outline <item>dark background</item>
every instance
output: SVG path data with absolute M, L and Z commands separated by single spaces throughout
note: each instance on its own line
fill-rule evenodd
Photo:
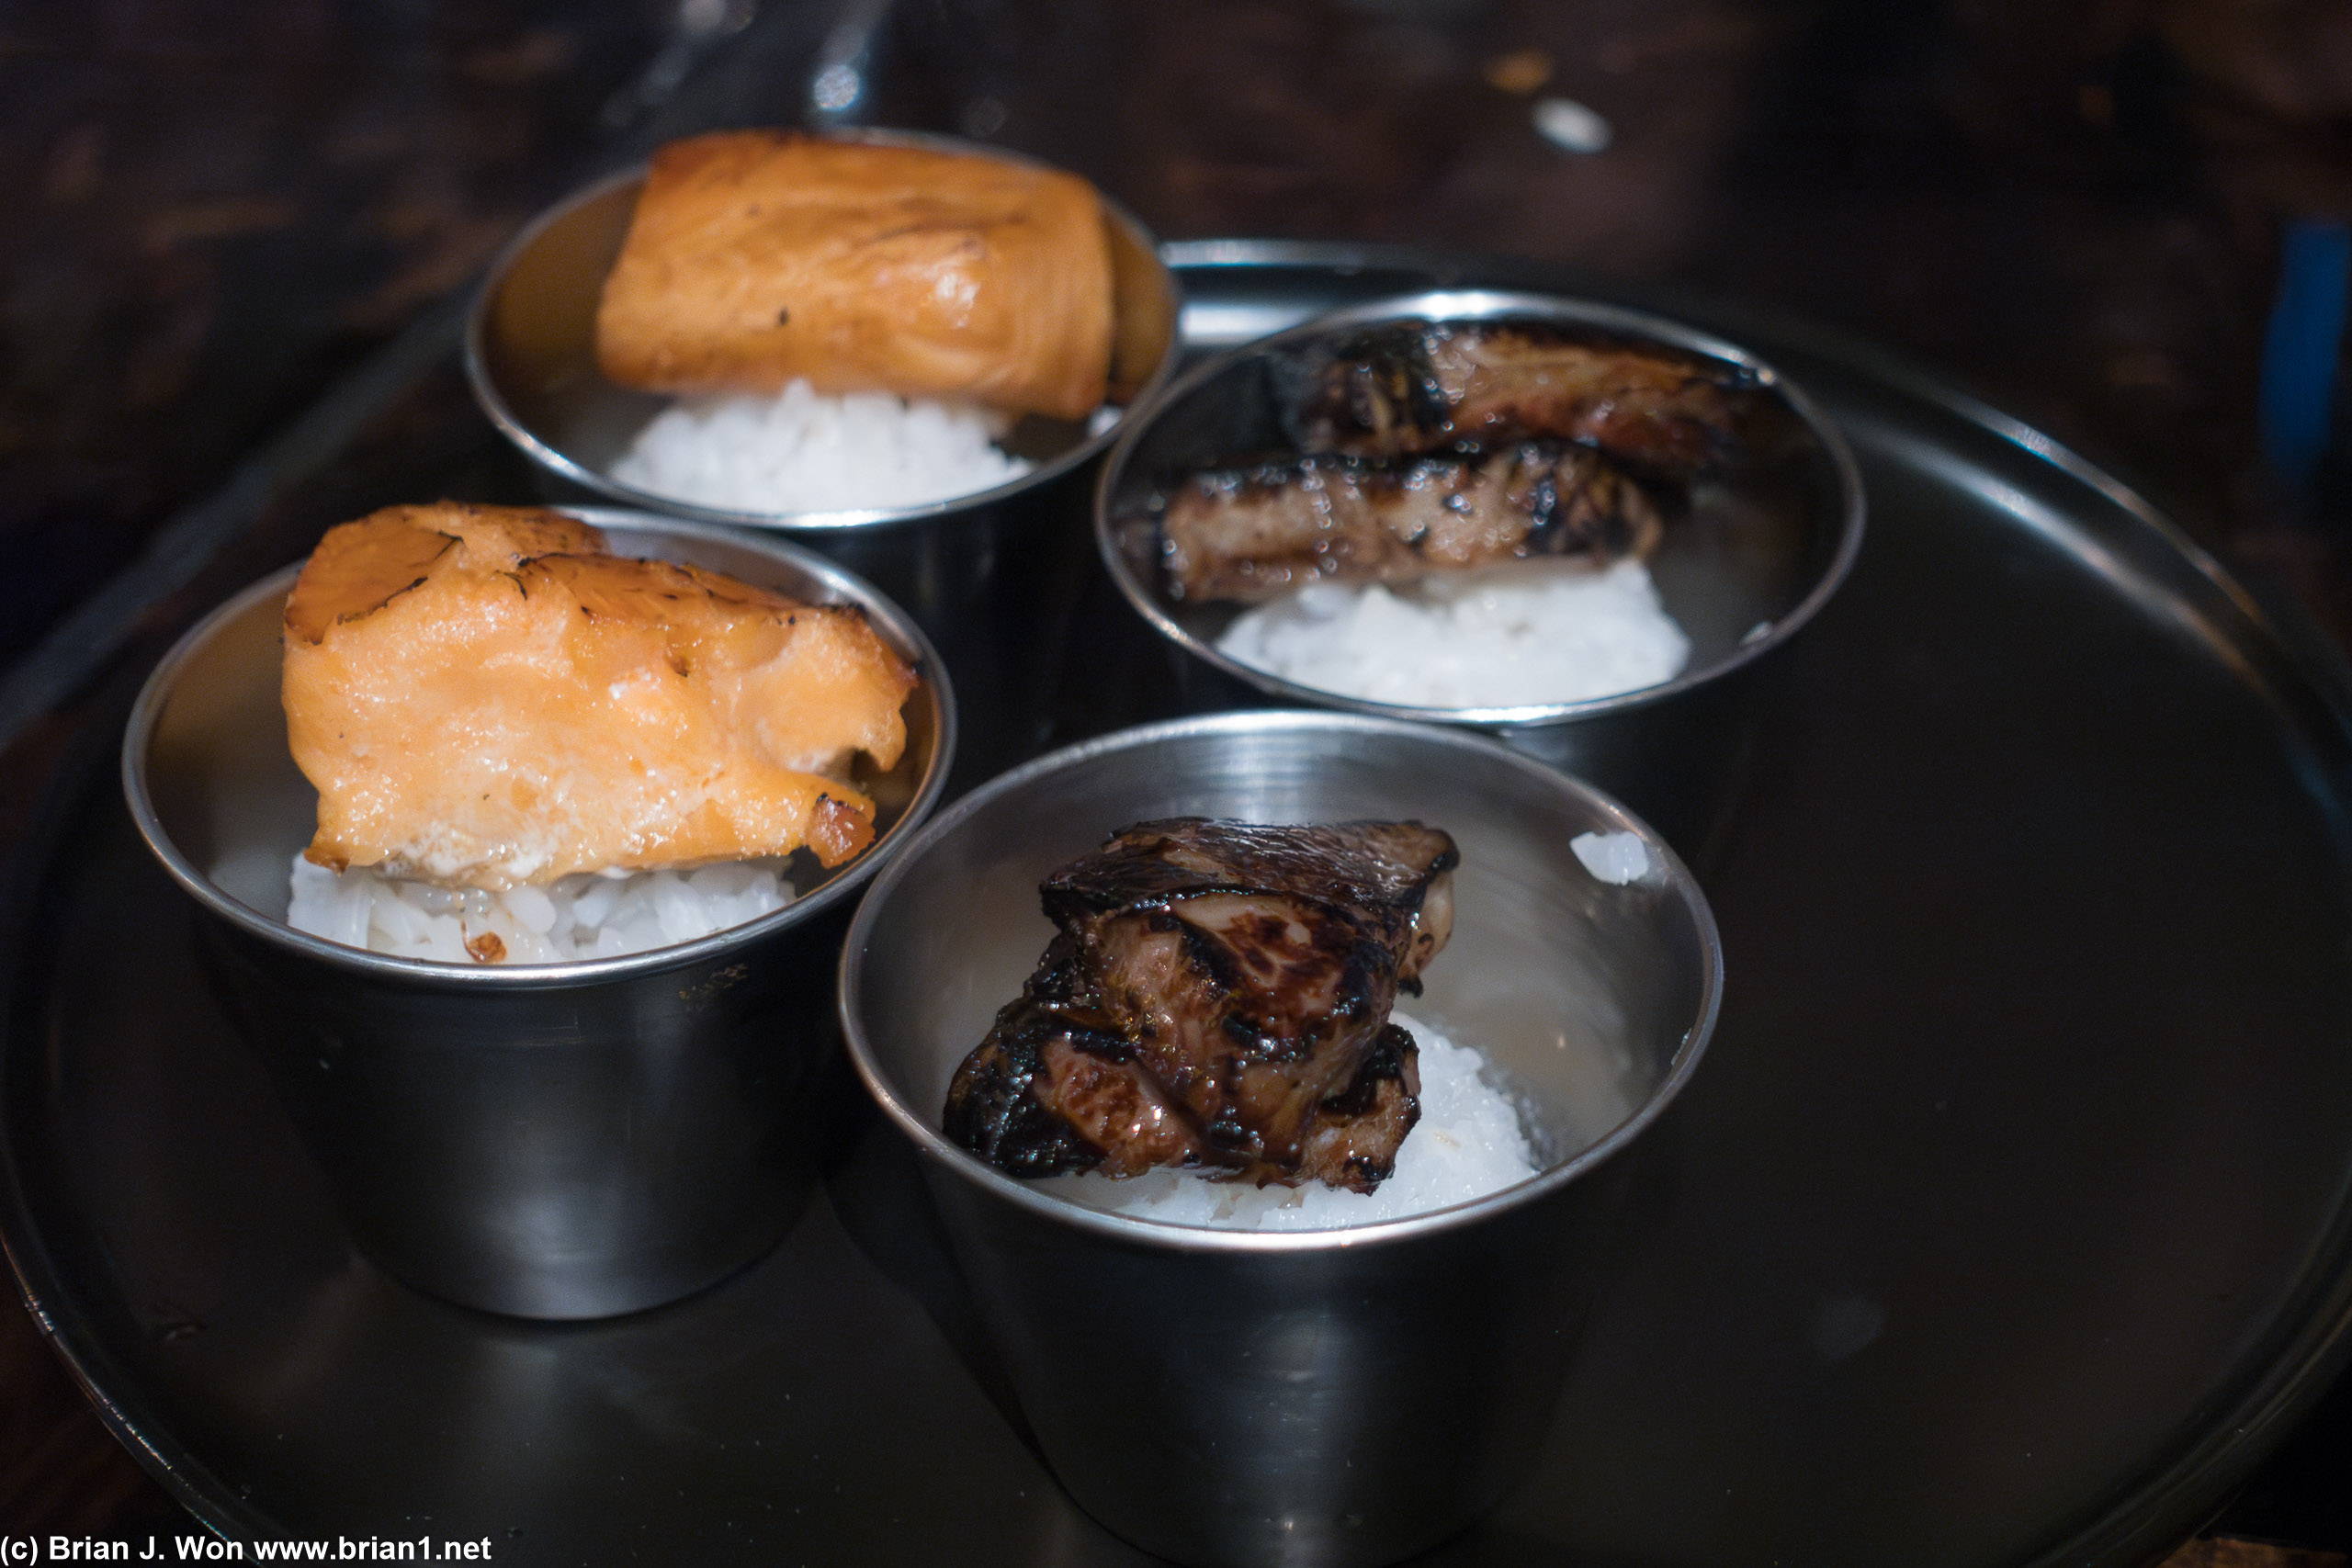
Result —
M 829 59 L 858 67 L 865 90 L 842 118 L 956 132 L 1036 153 L 1089 175 L 1166 238 L 1236 235 L 1367 239 L 1510 253 L 1822 322 L 1883 344 L 2045 431 L 2142 489 L 2256 585 L 2298 598 L 2342 644 L 2352 636 L 2351 486 L 2341 440 L 2300 483 L 2266 462 L 2256 392 L 2286 226 L 2352 215 L 2352 4 L 2136 0 L 617 0 L 599 5 L 486 0 L 105 0 L 0 6 L 0 656 L 21 670 L 64 615 L 232 483 L 244 463 L 418 321 L 462 292 L 497 246 L 537 208 L 663 138 L 719 124 L 810 121 L 812 73 Z M 0 1309 L 0 1529 L 104 1532 L 173 1521 L 174 1508 L 90 1417 L 22 1311 Z M 2352 1395 L 2341 1389 L 2216 1528 L 2318 1550 L 2318 1557 L 2207 1541 L 2182 1561 L 2340 1562 L 2352 1546 Z M 1598 109 L 1615 133 L 1605 152 L 1566 153 L 1537 133 L 1535 105 L 1559 95 Z M 40 768 L 21 761 L 0 783 L 0 827 L 16 821 Z M 38 760 L 39 726 L 14 739 Z

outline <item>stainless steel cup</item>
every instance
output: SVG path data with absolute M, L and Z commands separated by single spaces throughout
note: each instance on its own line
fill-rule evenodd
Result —
M 787 1229 L 812 1187 L 820 1140 L 818 1082 L 831 1058 L 831 969 L 855 893 L 924 818 L 942 791 L 955 744 L 954 697 L 926 639 L 904 615 L 841 569 L 791 547 L 631 513 L 585 509 L 619 553 L 686 560 L 813 601 L 854 603 L 927 679 L 907 708 L 910 741 L 898 767 L 861 780 L 879 805 L 876 844 L 830 877 L 804 855 L 793 869 L 804 896 L 769 916 L 689 943 L 622 958 L 543 965 L 456 965 L 373 953 L 315 938 L 286 925 L 288 867 L 315 828 L 315 795 L 290 760 L 279 700 L 282 610 L 294 568 L 257 583 L 192 630 L 157 667 L 135 707 L 123 746 L 123 783 L 138 830 L 196 907 L 199 952 L 231 1017 L 265 1058 L 282 1100 L 363 1250 L 411 1285 L 469 1306 L 536 1318 L 590 1318 L 643 1309 L 700 1289 L 762 1254 Z
M 1860 549 L 1866 506 L 1858 468 L 1836 426 L 1799 388 L 1736 345 L 1666 319 L 1592 301 L 1510 291 L 1430 291 L 1351 306 L 1195 365 L 1128 424 L 1106 462 L 1096 496 L 1097 545 L 1112 577 L 1134 608 L 1177 649 L 1186 704 L 1198 712 L 1274 700 L 1352 712 L 1477 728 L 1603 786 L 1659 827 L 1686 853 L 1698 853 L 1732 805 L 1742 756 L 1764 705 L 1776 652 L 1823 608 L 1848 573 Z M 1723 366 L 1757 388 L 1741 451 L 1691 487 L 1687 513 L 1671 520 L 1648 565 L 1665 604 L 1692 640 L 1690 663 L 1674 681 L 1610 697 L 1512 707 L 1430 708 L 1372 701 L 1304 686 L 1232 659 L 1216 643 L 1242 606 L 1178 602 L 1165 591 L 1153 501 L 1192 472 L 1287 451 L 1286 414 L 1314 383 L 1299 370 L 1310 352 L 1377 323 L 1408 321 L 1538 322 L 1609 342 L 1652 344 Z
M 1227 714 L 1120 732 L 1041 759 L 956 801 L 882 871 L 858 910 L 843 952 L 841 1005 L 851 1059 L 883 1109 L 916 1147 L 974 1299 L 1046 1459 L 1074 1498 L 1110 1529 L 1145 1549 L 1193 1564 L 1363 1566 L 1396 1561 L 1464 1528 L 1525 1472 L 1548 1422 L 1585 1302 L 1602 1273 L 1623 1150 L 1668 1104 L 1698 1064 L 1715 1016 L 1723 970 L 1713 919 L 1692 878 L 1657 835 L 1591 788 L 1478 734 L 1358 716 L 1292 711 Z M 937 1131 L 950 1075 L 1027 976 L 1052 931 L 1037 905 L 1040 878 L 1132 821 L 1183 813 L 1282 822 L 1413 817 L 1453 833 L 1462 849 L 1453 942 L 1430 966 L 1414 1013 L 1483 1051 L 1530 1111 L 1544 1175 L 1453 1209 L 1348 1230 L 1263 1234 L 1183 1227 L 1098 1212 L 1023 1185 L 953 1145 Z M 1585 833 L 1634 835 L 1646 870 L 1620 885 L 1589 871 L 1574 844 Z
M 1030 416 L 1008 436 L 1007 447 L 1036 464 L 1027 475 L 984 491 L 931 504 L 833 512 L 787 512 L 720 508 L 633 488 L 606 472 L 639 430 L 671 400 L 606 381 L 596 366 L 593 333 L 601 288 L 620 250 L 645 175 L 633 167 L 584 189 L 534 220 L 493 263 L 469 321 L 465 364 L 478 400 L 497 427 L 549 477 L 552 495 L 589 495 L 702 522 L 779 530 L 863 576 L 914 616 L 954 666 L 970 712 L 1004 716 L 967 739 L 982 750 L 966 760 L 992 771 L 1030 750 L 1031 707 L 1065 652 L 1061 637 L 1084 580 L 1092 463 L 1112 443 L 1116 429 Z M 1122 206 L 1104 200 L 1114 266 L 1115 328 L 1113 404 L 1131 409 L 1148 400 L 1171 373 L 1178 356 L 1179 289 L 1150 233 Z M 1018 153 L 954 139 L 884 130 L 852 130 L 837 136 L 1026 163 Z

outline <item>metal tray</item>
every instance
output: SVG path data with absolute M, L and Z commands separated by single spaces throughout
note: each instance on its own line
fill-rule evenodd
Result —
M 2201 1523 L 2342 1361 L 2352 1309 L 2352 858 L 2346 684 L 2324 643 L 2266 612 L 2125 489 L 2000 415 L 1804 331 L 1683 309 L 1799 378 L 1845 425 L 1866 470 L 1872 529 L 1848 588 L 1792 648 L 1733 829 L 1705 857 L 1730 968 L 1719 1035 L 1690 1093 L 1637 1149 L 1631 1252 L 1588 1327 L 1538 1478 L 1431 1562 L 1465 1564 L 2139 1562 Z M 1064 1499 L 1004 1401 L 906 1156 L 845 1085 L 829 1190 L 773 1256 L 679 1305 L 599 1325 L 537 1326 L 450 1308 L 393 1283 L 354 1252 L 247 1051 L 212 1007 L 179 901 L 127 828 L 102 702 L 14 888 L 0 1065 L 6 1238 L 25 1291 L 119 1433 L 197 1514 L 228 1535 L 490 1540 L 499 1562 L 1110 1564 L 1142 1560 Z M 1563 287 L 1545 268 L 1319 246 L 1178 245 L 1197 341 L 1230 341 L 1324 307 L 1432 282 Z M 1065 675 L 1021 715 L 967 712 L 1032 750 L 1180 706 L 1182 679 L 1094 572 L 1057 628 Z

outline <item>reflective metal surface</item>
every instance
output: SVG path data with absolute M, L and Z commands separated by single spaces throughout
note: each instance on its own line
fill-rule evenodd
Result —
M 1122 1536 L 1186 1564 L 1370 1566 L 1395 1561 L 1455 1533 L 1521 1478 L 1534 1459 L 1586 1303 L 1606 1270 L 1608 1225 L 1623 1190 L 1600 1172 L 1673 1099 L 1699 1063 L 1720 1001 L 1723 959 L 1702 895 L 1664 841 L 1590 788 L 1479 737 L 1354 716 L 1247 712 L 1125 731 L 1042 759 L 959 800 L 876 879 L 852 926 L 842 961 L 842 1012 L 851 1061 L 901 1132 L 917 1145 L 964 1272 L 1026 1417 L 1057 1475 L 1088 1511 Z M 1172 1226 L 1087 1210 L 1000 1174 L 948 1142 L 937 1130 L 950 1077 L 1033 970 L 1053 931 L 1037 905 L 1038 882 L 1128 823 L 1185 814 L 1273 823 L 1413 818 L 1445 829 L 1461 847 L 1453 940 L 1430 966 L 1414 1016 L 1487 1053 L 1533 1122 L 1547 1174 L 1503 1193 L 1421 1216 L 1343 1231 L 1250 1233 Z M 1583 832 L 1640 834 L 1649 870 L 1624 886 L 1597 880 L 1569 846 Z
M 1479 726 L 1618 795 L 1694 853 L 1735 803 L 1729 789 L 1768 685 L 1753 672 L 1815 616 L 1846 578 L 1861 546 L 1866 508 L 1860 479 L 1843 438 L 1802 390 L 1749 351 L 1681 323 L 1599 301 L 1519 291 L 1447 289 L 1412 292 L 1353 306 L 1304 323 L 1275 322 L 1275 335 L 1234 348 L 1188 371 L 1124 431 L 1104 466 L 1096 498 L 1096 538 L 1111 578 L 1147 622 L 1206 667 L 1189 678 L 1195 703 L 1207 709 L 1237 705 L 1253 692 L 1288 702 L 1396 717 Z M 1692 641 L 1690 665 L 1672 681 L 1610 697 L 1494 708 L 1429 708 L 1360 698 L 1306 686 L 1230 657 L 1216 641 L 1245 606 L 1231 602 L 1182 603 L 1170 595 L 1161 565 L 1158 500 L 1195 472 L 1255 461 L 1286 449 L 1296 410 L 1282 406 L 1314 385 L 1297 367 L 1332 341 L 1383 321 L 1532 321 L 1620 342 L 1657 344 L 1748 378 L 1756 388 L 1739 455 L 1695 485 L 1647 563 L 1665 606 Z
M 1754 349 L 1808 389 L 1849 434 L 1872 500 L 1871 535 L 1846 587 L 1785 653 L 1737 816 L 1702 879 L 1728 957 L 1724 1009 L 1702 1073 L 1624 1156 L 1630 1251 L 1596 1297 L 1532 1476 L 1477 1524 L 1422 1560 L 1435 1564 L 2143 1564 L 2197 1530 L 2343 1365 L 2352 1315 L 2352 682 L 2303 622 L 2274 617 L 2130 491 L 2034 432 L 1849 343 L 1690 300 L 1643 300 Z M 112 775 L 124 689 L 28 831 L 53 850 L 9 888 L 0 990 L 0 1235 L 35 1313 L 132 1448 L 201 1517 L 241 1537 L 491 1533 L 501 1562 L 919 1563 L 1119 1568 L 1147 1561 L 1069 1501 L 1032 1445 L 905 1140 L 849 1085 L 821 1190 L 777 1248 L 711 1291 L 624 1320 L 546 1325 L 470 1313 L 406 1289 L 358 1254 L 253 1055 L 215 1008 L 196 962 L 189 908 L 130 829 Z M 1281 323 L 1354 300 L 1427 288 L 1579 288 L 1546 265 L 1376 248 L 1222 242 L 1171 247 L 1196 321 Z M 1050 722 L 1016 732 L 956 673 L 961 722 L 1019 755 L 1182 710 L 1182 656 L 1095 574 L 1032 703 Z M 427 449 L 402 492 L 429 493 L 467 469 Z M 484 426 L 466 460 L 504 445 Z
M 288 866 L 314 829 L 316 795 L 289 759 L 279 700 L 282 610 L 296 568 L 273 575 L 203 622 L 159 665 L 139 699 L 123 742 L 122 775 L 133 823 L 200 914 L 198 952 L 225 1010 L 265 1058 L 289 1115 L 335 1190 L 344 1217 L 368 1255 L 409 1283 L 461 1304 L 537 1318 L 582 1318 L 635 1311 L 699 1290 L 771 1247 L 806 1203 L 821 1145 L 819 1086 L 832 1047 L 821 1020 L 833 957 L 856 890 L 917 827 L 943 790 L 954 745 L 953 694 L 920 630 L 862 583 L 802 551 L 626 513 L 591 512 L 616 550 L 692 561 L 809 600 L 860 604 L 880 634 L 930 677 L 909 705 L 909 746 L 896 768 L 864 775 L 877 806 L 875 846 L 830 875 L 803 854 L 792 871 L 805 897 L 760 920 L 650 953 L 564 964 L 463 965 L 393 957 L 332 943 L 285 925 Z

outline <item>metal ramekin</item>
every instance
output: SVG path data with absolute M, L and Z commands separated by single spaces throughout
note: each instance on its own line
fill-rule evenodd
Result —
M 1842 434 L 1803 390 L 1736 344 L 1666 319 L 1590 300 L 1522 292 L 1433 290 L 1351 306 L 1194 365 L 1127 424 L 1106 462 L 1096 493 L 1096 541 L 1108 570 L 1134 608 L 1178 650 L 1189 705 L 1203 710 L 1274 700 L 1389 717 L 1476 727 L 1601 784 L 1657 824 L 1687 853 L 1698 852 L 1728 807 L 1739 756 L 1761 705 L 1759 670 L 1826 606 L 1849 571 L 1860 548 L 1866 507 L 1860 475 Z M 1283 374 L 1310 347 L 1375 324 L 1419 320 L 1451 321 L 1524 320 L 1620 343 L 1652 344 L 1723 366 L 1754 387 L 1752 427 L 1741 455 L 1695 486 L 1690 517 L 1672 522 L 1650 565 L 1667 606 L 1694 641 L 1690 665 L 1672 682 L 1579 702 L 1485 708 L 1428 708 L 1370 701 L 1298 684 L 1230 658 L 1216 643 L 1240 606 L 1178 604 L 1164 592 L 1150 501 L 1191 472 L 1288 450 L 1279 401 L 1306 378 Z
M 944 810 L 874 880 L 844 946 L 840 997 L 849 1055 L 869 1089 L 916 1150 L 980 1314 L 1046 1458 L 1073 1497 L 1110 1529 L 1146 1549 L 1190 1564 L 1374 1565 L 1408 1556 L 1465 1526 L 1525 1472 L 1548 1422 L 1586 1301 L 1604 1272 L 1627 1151 L 1691 1077 L 1715 1021 L 1723 963 L 1713 918 L 1692 876 L 1657 834 L 1590 787 L 1476 733 L 1363 716 L 1291 711 L 1221 714 L 1124 731 L 1049 755 L 986 784 Z M 1102 1213 L 1025 1186 L 955 1146 L 938 1130 L 949 1077 L 1035 964 L 1052 930 L 1038 908 L 1038 881 L 1126 823 L 1182 813 L 1281 821 L 1411 817 L 1449 830 L 1461 845 L 1453 942 L 1430 966 L 1414 1014 L 1487 1052 L 1510 1084 L 1539 1108 L 1548 1169 L 1521 1185 L 1465 1204 L 1351 1230 L 1264 1233 L 1198 1229 Z M 1624 886 L 1600 881 L 1571 847 L 1586 832 L 1636 834 L 1648 870 Z
M 880 807 L 875 845 L 780 911 L 691 942 L 621 958 L 534 965 L 459 965 L 374 953 L 315 938 L 284 924 L 288 865 L 314 828 L 316 796 L 290 760 L 279 700 L 282 608 L 295 569 L 260 581 L 189 631 L 146 682 L 124 738 L 123 784 L 137 829 L 196 908 L 201 955 L 230 1015 L 266 1059 L 281 1098 L 364 1250 L 408 1283 L 463 1304 L 540 1319 L 594 1317 L 650 1307 L 707 1285 L 766 1250 L 796 1217 L 815 1176 L 820 1081 L 831 1055 L 831 968 L 854 898 L 939 800 L 956 742 L 954 695 L 927 639 L 905 615 L 846 571 L 792 546 L 638 514 L 587 509 L 618 552 L 686 560 L 813 601 L 854 603 L 925 679 L 908 708 L 910 744 L 899 766 L 865 781 Z

